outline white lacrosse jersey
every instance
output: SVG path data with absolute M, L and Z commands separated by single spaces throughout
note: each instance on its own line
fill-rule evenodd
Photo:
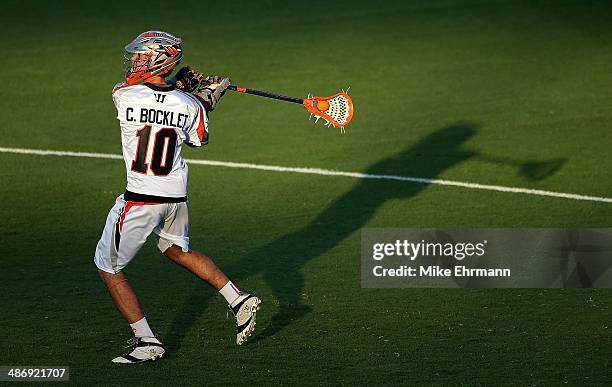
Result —
M 127 173 L 127 191 L 139 194 L 174 198 L 185 197 L 187 193 L 188 168 L 180 153 L 182 143 L 197 147 L 208 144 L 208 120 L 206 111 L 200 102 L 192 95 L 176 89 L 171 85 L 162 86 L 153 84 L 131 85 L 120 83 L 115 86 L 112 93 L 113 101 L 117 110 L 117 118 L 120 123 L 123 155 Z

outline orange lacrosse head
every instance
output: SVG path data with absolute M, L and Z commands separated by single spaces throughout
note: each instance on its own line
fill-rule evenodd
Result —
M 342 128 L 350 122 L 353 116 L 353 104 L 351 99 L 346 92 L 342 92 L 329 97 L 323 97 L 315 96 L 304 99 L 303 104 L 315 118 L 316 123 L 320 117 L 326 120 L 325 125 L 330 126 L 338 126 Z

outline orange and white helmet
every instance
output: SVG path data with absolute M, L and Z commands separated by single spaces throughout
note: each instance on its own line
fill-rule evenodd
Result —
M 181 39 L 168 33 L 159 31 L 148 31 L 142 33 L 131 42 L 125 46 L 125 74 L 128 85 L 134 84 L 155 75 L 168 73 L 181 61 L 182 57 Z

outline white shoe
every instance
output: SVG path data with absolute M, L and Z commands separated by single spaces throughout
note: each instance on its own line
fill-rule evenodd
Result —
M 131 348 L 130 352 L 128 352 L 112 360 L 113 363 L 138 363 L 157 359 L 162 357 L 165 352 L 165 350 L 162 343 L 154 337 L 136 337 L 128 340 L 128 343 Z
M 256 313 L 259 309 L 260 299 L 255 296 L 248 294 L 242 294 L 229 306 L 236 318 L 237 329 L 236 344 L 240 345 L 244 344 L 255 329 L 256 321 Z

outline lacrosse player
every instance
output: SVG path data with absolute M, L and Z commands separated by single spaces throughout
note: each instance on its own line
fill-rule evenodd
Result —
M 195 148 L 208 143 L 208 113 L 214 109 L 230 83 L 227 77 L 205 77 L 188 68 L 182 68 L 174 79 L 166 79 L 182 59 L 181 39 L 164 32 L 150 31 L 141 34 L 125 47 L 126 81 L 115 86 L 112 95 L 121 129 L 122 150 L 127 171 L 127 189 L 118 197 L 107 218 L 105 227 L 96 248 L 94 261 L 116 307 L 130 325 L 134 334 L 129 352 L 113 359 L 114 363 L 137 363 L 161 358 L 165 351 L 164 346 L 152 331 L 141 309 L 137 297 L 122 271 L 134 257 L 151 233 L 155 237 L 159 250 L 171 260 L 184 267 L 219 291 L 227 301 L 236 318 L 237 329 L 236 344 L 242 345 L 254 330 L 256 312 L 261 301 L 256 296 L 240 292 L 222 271 L 205 255 L 189 248 L 187 196 L 187 182 L 188 168 L 180 153 L 182 143 Z

